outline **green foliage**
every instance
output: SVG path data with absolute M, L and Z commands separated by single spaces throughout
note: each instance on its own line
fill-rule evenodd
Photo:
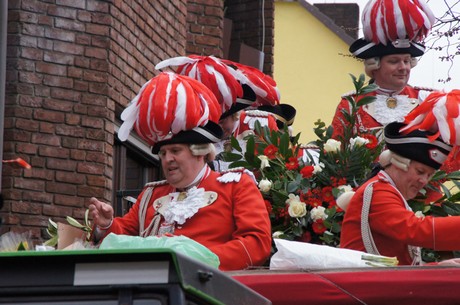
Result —
M 347 133 L 342 139 L 342 143 L 332 140 L 333 128 L 320 120 L 314 123 L 314 132 L 318 139 L 311 143 L 308 148 L 299 144 L 300 133 L 291 138 L 286 129 L 278 131 L 271 130 L 265 126 L 261 126 L 259 122 L 255 122 L 255 134 L 245 137 L 246 150 L 241 151 L 241 145 L 236 139 L 232 139 L 232 146 L 237 153 L 228 153 L 224 156 L 227 161 L 234 161 L 229 167 L 237 167 L 242 166 L 254 172 L 259 182 L 259 186 L 269 208 L 273 231 L 276 236 L 284 239 L 306 241 L 337 246 L 340 240 L 341 224 L 343 217 L 343 212 L 336 204 L 335 198 L 342 193 L 344 188 L 355 188 L 364 181 L 371 169 L 371 165 L 378 156 L 382 148 L 374 134 L 358 134 L 353 131 L 356 113 L 359 106 L 371 102 L 371 98 L 361 99 L 359 105 L 354 98 L 350 97 L 352 111 L 344 114 L 347 122 L 343 122 Z M 360 94 L 366 94 L 376 89 L 374 85 L 365 86 L 363 74 L 359 79 L 353 78 L 356 90 Z M 337 151 L 330 149 L 331 145 L 338 144 Z M 269 188 L 264 188 L 264 184 L 270 183 Z
M 90 241 L 90 239 L 92 232 L 92 226 L 89 220 L 89 208 L 85 212 L 84 224 L 82 224 L 74 218 L 70 216 L 65 217 L 68 224 L 81 230 L 86 233 L 86 241 Z M 57 223 L 50 218 L 48 221 L 48 226 L 46 231 L 49 236 L 51 238 L 44 242 L 44 245 L 53 247 L 57 246 L 59 236 L 58 235 L 58 227 Z

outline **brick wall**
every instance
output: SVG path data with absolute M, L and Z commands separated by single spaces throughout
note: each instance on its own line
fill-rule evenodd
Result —
M 187 4 L 187 29 L 188 27 L 187 38 L 186 54 L 213 55 L 217 57 L 222 57 L 223 53 L 223 45 L 222 41 L 223 33 L 223 0 L 189 0 Z
M 255 1 L 253 0 L 233 0 L 231 1 L 226 1 L 225 16 L 233 21 L 232 39 L 231 43 L 230 58 L 235 61 L 239 61 L 239 43 L 242 42 L 258 50 L 263 50 L 265 55 L 264 60 L 264 67 L 263 72 L 273 76 L 273 61 L 274 39 L 274 0 Z
M 187 8 L 186 1 L 176 0 L 160 0 L 150 1 L 146 0 L 128 1 L 113 1 L 114 5 L 111 8 L 112 23 L 111 36 L 112 42 L 109 54 L 109 63 L 110 69 L 109 84 L 110 90 L 109 95 L 115 103 L 124 108 L 135 95 L 144 83 L 158 73 L 154 68 L 156 64 L 164 59 L 184 54 L 186 46 L 186 22 Z
M 59 221 L 67 215 L 82 219 L 87 199 L 92 196 L 111 201 L 113 165 L 114 123 L 118 114 L 135 95 L 142 84 L 154 75 L 154 65 L 162 59 L 184 53 L 186 42 L 186 5 L 184 1 L 159 0 L 114 1 L 79 0 L 34 1 L 30 0 L 15 1 L 9 0 L 8 20 L 7 73 L 5 115 L 4 158 L 21 157 L 32 165 L 32 170 L 27 170 L 5 166 L 3 174 L 3 194 L 6 202 L 0 214 L 4 221 L 0 233 L 13 229 L 30 231 L 34 238 L 46 237 L 44 231 L 49 217 Z
M 232 20 L 232 33 L 229 59 L 239 62 L 239 48 L 241 42 L 264 52 L 265 53 L 264 64 L 264 72 L 272 76 L 273 70 L 274 28 L 274 0 L 263 1 L 257 0 L 189 0 L 187 7 L 187 39 L 186 54 L 213 55 L 219 57 L 223 57 L 224 17 Z
M 19 231 L 30 231 L 35 239 L 47 238 L 45 231 L 48 220 L 63 221 L 66 215 L 82 220 L 88 199 L 93 196 L 112 202 L 114 147 L 114 124 L 122 111 L 146 81 L 158 73 L 153 66 L 163 59 L 191 53 L 222 56 L 224 0 L 132 0 L 8 0 L 8 30 L 4 150 L 4 159 L 21 157 L 32 165 L 31 171 L 4 165 L 2 178 L 5 203 L 0 215 L 3 220 L 0 233 L 13 229 Z M 232 0 L 226 9 L 236 24 L 236 37 L 251 45 L 260 43 L 260 0 Z M 266 1 L 265 72 L 271 73 L 273 41 L 273 5 L 272 1 Z

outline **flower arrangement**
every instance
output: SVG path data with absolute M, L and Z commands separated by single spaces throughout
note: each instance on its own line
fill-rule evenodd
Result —
M 355 128 L 358 108 L 373 101 L 374 97 L 366 95 L 378 88 L 374 84 L 364 85 L 364 74 L 357 78 L 351 75 L 357 95 L 347 97 L 350 104 L 350 111 L 343 110 L 344 126 L 343 134 L 337 139 L 332 138 L 333 131 L 331 126 L 327 126 L 320 120 L 314 123 L 317 140 L 306 145 L 298 144 L 300 133 L 291 138 L 286 130 L 273 131 L 256 123 L 255 134 L 244 138 L 244 144 L 233 138 L 231 142 L 233 151 L 224 155 L 225 160 L 232 161 L 231 167 L 244 167 L 253 172 L 256 178 L 270 215 L 273 237 L 327 245 L 337 247 L 340 242 L 341 225 L 344 213 L 341 207 L 341 201 L 352 194 L 368 177 L 383 148 L 383 141 L 379 140 L 379 131 L 363 133 Z M 446 173 L 440 170 L 435 174 L 426 188 L 426 192 L 440 192 L 435 202 L 426 201 L 426 195 L 409 202 L 414 211 L 422 215 L 433 215 L 437 216 L 460 215 L 460 206 L 456 202 L 460 200 L 459 187 L 460 172 Z M 423 252 L 425 261 L 435 261 L 440 258 L 440 254 L 425 248 Z M 446 185 L 446 181 L 451 181 L 451 189 Z M 450 191 L 457 187 L 457 191 L 454 195 Z
M 256 123 L 255 134 L 245 138 L 245 145 L 241 145 L 236 139 L 232 139 L 233 153 L 226 153 L 225 159 L 232 162 L 231 167 L 245 167 L 255 174 L 259 188 L 264 198 L 270 215 L 274 237 L 334 246 L 339 245 L 341 227 L 344 211 L 336 204 L 339 196 L 355 189 L 364 181 L 371 171 L 371 165 L 378 157 L 382 149 L 375 132 L 365 133 L 356 132 L 353 128 L 357 110 L 362 106 L 373 101 L 373 97 L 364 97 L 358 100 L 350 96 L 351 112 L 344 111 L 344 134 L 340 141 L 332 138 L 332 127 L 319 120 L 315 123 L 314 131 L 319 139 L 305 146 L 298 143 L 299 133 L 292 139 L 286 130 L 273 131 Z M 364 74 L 357 79 L 352 77 L 358 97 L 376 90 L 376 85 L 364 85 Z

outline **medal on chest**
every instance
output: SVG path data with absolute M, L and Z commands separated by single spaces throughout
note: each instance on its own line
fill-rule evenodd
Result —
M 386 103 L 387 107 L 391 109 L 392 109 L 396 108 L 398 103 L 397 99 L 393 97 L 389 97 L 388 99 L 387 97 Z

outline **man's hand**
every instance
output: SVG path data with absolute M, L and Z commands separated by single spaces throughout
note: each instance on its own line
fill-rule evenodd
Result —
M 89 202 L 90 202 L 89 209 L 91 215 L 93 219 L 94 224 L 103 229 L 107 229 L 111 224 L 113 219 L 114 211 L 111 205 L 108 204 L 100 201 L 96 198 L 92 197 Z

